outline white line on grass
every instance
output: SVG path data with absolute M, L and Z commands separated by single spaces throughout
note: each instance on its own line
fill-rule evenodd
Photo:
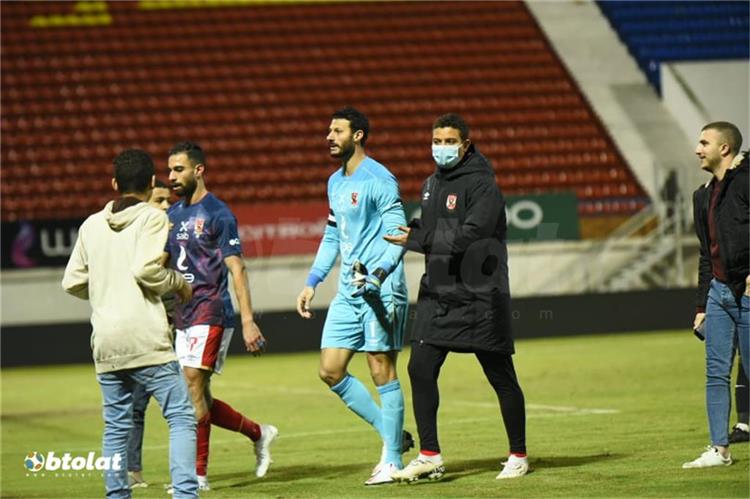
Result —
M 614 409 L 590 409 L 567 406 L 558 406 L 539 404 L 527 404 L 526 409 L 533 411 L 525 417 L 531 419 L 555 417 L 593 415 L 616 414 L 621 411 Z M 284 440 L 357 433 L 369 433 L 373 431 L 370 427 L 363 426 L 356 428 L 332 429 L 303 432 L 281 432 L 281 436 Z M 439 423 L 441 427 L 448 426 L 456 426 L 497 421 L 498 417 L 454 419 Z M 453 400 L 449 404 L 499 409 L 498 403 Z M 244 439 L 233 437 L 225 439 L 212 439 L 211 442 L 217 444 L 226 444 L 242 442 Z M 144 449 L 151 450 L 168 449 L 168 443 L 154 445 L 143 445 Z M 90 451 L 90 448 L 65 448 L 65 452 Z
M 548 411 L 552 414 L 541 414 L 536 417 L 564 415 L 578 415 L 601 414 L 616 414 L 621 411 L 614 409 L 584 408 L 569 406 L 558 406 L 538 404 L 526 404 L 526 409 L 534 411 Z M 500 406 L 495 402 L 481 402 L 457 400 L 447 402 L 450 404 L 488 408 L 497 408 Z

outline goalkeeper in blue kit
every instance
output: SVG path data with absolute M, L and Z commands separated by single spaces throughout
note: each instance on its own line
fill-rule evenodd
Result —
M 407 314 L 407 291 L 402 260 L 403 249 L 385 242 L 383 235 L 399 233 L 398 228 L 406 223 L 396 178 L 381 164 L 366 155 L 364 149 L 369 127 L 368 119 L 354 108 L 345 108 L 333 114 L 327 138 L 330 155 L 341 162 L 341 166 L 328 180 L 329 217 L 322 240 L 305 286 L 297 299 L 297 311 L 305 319 L 311 318 L 310 306 L 317 285 L 324 280 L 340 255 L 341 264 L 338 291 L 329 308 L 321 339 L 320 377 L 349 408 L 376 429 L 383 441 L 382 456 L 365 485 L 392 483 L 391 473 L 402 468 L 401 453 L 414 444 L 409 433 L 403 431 L 404 402 L 396 368 L 397 355 L 402 346 Z M 356 352 L 366 352 L 369 368 L 380 398 L 379 406 L 362 382 L 347 372 L 348 365 Z

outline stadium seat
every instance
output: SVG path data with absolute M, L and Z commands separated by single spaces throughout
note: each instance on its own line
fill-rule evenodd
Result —
M 350 102 L 366 111 L 372 122 L 371 153 L 399 176 L 404 199 L 418 199 L 423 179 L 435 170 L 429 156 L 430 126 L 436 116 L 450 108 L 467 116 L 480 149 L 492 160 L 501 186 L 521 193 L 573 187 L 626 199 L 612 206 L 626 211 L 634 206 L 627 199 L 643 199 L 644 193 L 522 2 L 463 2 L 461 18 L 456 18 L 453 4 L 438 2 L 291 4 L 267 8 L 252 5 L 205 9 L 140 10 L 126 3 L 107 4 L 116 22 L 109 26 L 30 29 L 28 16 L 69 12 L 70 4 L 3 3 L 3 178 L 58 177 L 47 207 L 37 209 L 21 202 L 15 187 L 3 187 L 2 219 L 52 212 L 83 215 L 97 209 L 111 195 L 107 182 L 68 183 L 64 178 L 108 176 L 113 155 L 122 147 L 144 146 L 162 166 L 167 149 L 178 140 L 195 139 L 209 151 L 208 183 L 231 202 L 253 203 L 270 200 L 324 200 L 325 181 L 335 168 L 324 148 L 330 111 Z M 458 39 L 463 56 L 446 68 L 444 58 L 428 49 L 437 43 L 449 46 Z M 60 197 L 67 190 L 91 192 L 73 203 Z M 338 29 L 344 19 L 353 27 L 346 34 Z M 651 44 L 654 35 L 647 32 L 639 35 Z M 192 37 L 184 37 L 184 26 L 191 26 Z

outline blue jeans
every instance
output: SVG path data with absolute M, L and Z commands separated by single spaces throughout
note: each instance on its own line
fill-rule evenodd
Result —
M 750 297 L 743 295 L 739 306 L 729 287 L 714 278 L 711 282 L 706 309 L 705 327 L 706 367 L 706 398 L 710 437 L 712 445 L 728 446 L 729 421 L 731 408 L 731 371 L 736 345 L 739 349 L 741 359 L 747 375 L 750 364 Z
M 127 462 L 128 460 L 127 470 L 137 472 L 142 470 L 142 447 L 144 435 L 145 413 L 150 397 L 146 392 L 145 387 L 140 384 L 135 384 L 132 396 L 133 400 L 133 424 L 128 438 L 127 451 Z
M 170 470 L 175 498 L 198 498 L 198 485 L 195 473 L 196 449 L 196 423 L 194 411 L 186 382 L 177 362 L 173 361 L 165 364 L 98 374 L 97 378 L 101 388 L 103 399 L 103 416 L 105 424 L 103 439 L 103 457 L 113 457 L 119 455 L 122 461 L 120 469 L 105 472 L 106 498 L 131 498 L 127 477 L 127 458 L 126 453 L 128 437 L 133 423 L 133 392 L 138 384 L 143 386 L 147 395 L 152 396 L 157 400 L 170 429 Z

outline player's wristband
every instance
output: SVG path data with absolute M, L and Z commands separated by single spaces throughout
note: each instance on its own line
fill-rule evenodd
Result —
M 373 275 L 377 275 L 376 272 L 382 272 L 383 276 L 381 280 L 388 276 L 393 270 L 393 266 L 388 260 L 384 260 L 379 262 L 375 266 L 376 270 L 372 272 Z
M 321 282 L 323 281 L 323 277 L 322 277 L 317 274 L 311 271 L 307 278 L 305 285 L 314 288 Z
M 376 277 L 380 282 L 382 285 L 382 283 L 385 279 L 387 277 L 388 273 L 384 268 L 378 267 L 372 272 L 372 276 Z

